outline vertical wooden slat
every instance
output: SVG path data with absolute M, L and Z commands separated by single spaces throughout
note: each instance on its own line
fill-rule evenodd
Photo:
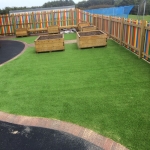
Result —
M 140 47 L 139 54 L 139 58 L 142 58 L 142 53 L 144 48 L 144 44 L 145 32 L 146 21 L 144 20 L 142 20 L 141 32 L 141 36 Z
M 110 38 L 111 35 L 111 21 L 112 17 L 110 16 L 109 15 L 109 19 L 108 22 L 109 20 L 108 29 L 108 34 Z
M 76 22 L 78 25 L 79 21 L 79 15 L 77 7 L 76 9 Z
M 120 45 L 122 45 L 123 35 L 123 30 L 124 18 L 121 18 L 121 22 L 120 33 Z
M 32 11 L 31 20 L 33 28 L 35 28 L 34 21 L 34 13 Z
M 97 17 L 98 19 L 98 15 L 95 15 L 96 19 L 95 17 L 96 21 L 96 24 L 95 25 L 97 29 L 98 20 Z
M 103 16 L 102 14 L 101 23 L 101 29 L 103 32 Z
M 13 28 L 15 34 L 16 31 L 16 23 L 15 16 L 16 15 L 12 14 L 13 20 L 12 18 L 12 23 L 14 23 Z
M 54 13 L 55 12 L 51 11 L 52 17 L 52 25 L 54 25 Z

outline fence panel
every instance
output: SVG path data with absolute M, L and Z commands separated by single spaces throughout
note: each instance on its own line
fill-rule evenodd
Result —
M 99 30 L 103 30 L 102 25 L 102 23 L 103 15 L 97 15 L 97 29 Z
M 78 17 L 77 16 L 78 20 L 77 23 L 85 22 L 89 22 L 92 26 L 94 21 L 93 15 L 87 12 L 77 9 L 77 13 Z
M 111 37 L 119 42 L 120 42 L 120 40 L 121 36 L 120 38 L 121 32 L 121 18 L 113 17 L 111 18 L 110 31 L 110 35 Z
M 103 25 L 103 31 L 109 35 L 110 34 L 109 29 L 109 24 L 110 20 L 109 16 L 103 16 L 102 27 Z
M 124 19 L 123 30 L 123 43 L 125 46 L 126 47 L 138 55 L 141 48 L 140 45 L 141 47 L 141 39 L 142 41 L 141 34 L 141 28 L 142 26 L 141 21 L 136 20 L 126 19 L 125 21 Z
M 146 60 L 150 62 L 150 23 L 147 23 L 145 29 L 145 34 L 144 47 L 143 58 Z
M 92 21 L 91 20 L 89 13 L 87 13 L 78 9 L 73 9 L 68 10 L 54 11 L 45 12 L 25 13 L 21 14 L 9 15 L 0 15 L 0 35 L 13 34 L 15 34 L 15 30 L 19 28 L 23 28 L 27 27 L 28 29 L 41 28 L 47 28 L 48 26 L 55 25 L 62 26 L 77 25 L 79 21 L 83 20 L 87 21 L 86 20 Z M 79 18 L 81 19 L 78 19 Z
M 147 23 L 143 21 L 134 20 L 121 18 L 107 16 L 90 14 L 91 13 L 78 9 L 74 9 L 72 10 L 67 10 L 43 12 L 29 13 L 10 15 L 0 15 L 0 35 L 13 34 L 15 34 L 15 30 L 18 28 L 22 28 L 27 27 L 28 29 L 41 28 L 46 28 L 49 26 L 53 25 L 57 25 L 61 27 L 68 26 L 72 25 L 70 26 L 76 25 L 81 22 L 88 22 L 92 25 L 96 25 L 97 29 L 101 30 L 106 33 L 111 37 L 119 42 L 119 43 L 138 55 L 140 59 L 142 56 L 145 60 L 150 61 L 150 23 Z
M 1 15 L 0 18 L 0 34 L 3 35 L 6 33 L 9 34 L 14 34 L 14 22 L 13 24 L 14 20 L 13 22 L 13 16 L 11 15 L 12 16 L 8 15 Z

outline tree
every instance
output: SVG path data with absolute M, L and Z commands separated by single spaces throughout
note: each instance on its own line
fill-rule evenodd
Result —
M 64 6 L 75 5 L 74 1 L 72 0 L 63 0 L 65 1 L 60 0 L 58 1 L 53 1 L 45 3 L 44 3 L 42 7 L 44 8 L 49 7 L 57 7 Z
M 134 7 L 131 11 L 131 14 L 137 14 L 138 12 L 138 6 L 139 8 L 139 14 L 142 15 L 143 13 L 144 5 L 143 0 L 119 0 L 119 2 L 116 1 L 115 4 L 115 6 L 121 6 L 134 5 Z M 149 10 L 150 6 L 150 0 L 146 0 L 146 7 L 145 14 L 150 14 L 150 8 Z
M 79 2 L 76 6 L 78 7 L 76 8 L 85 8 L 83 9 L 87 8 L 85 9 L 93 7 L 94 9 L 94 7 L 97 8 L 97 6 L 102 7 L 105 5 L 105 8 L 107 4 L 109 8 L 111 4 L 113 7 L 114 3 L 114 0 L 89 0 L 87 1 L 83 1 Z

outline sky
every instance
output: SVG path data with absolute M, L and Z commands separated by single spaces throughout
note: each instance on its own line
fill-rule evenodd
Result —
M 24 6 L 28 7 L 37 6 L 41 6 L 45 3 L 49 1 L 52 1 L 50 0 L 0 0 L 0 9 L 4 9 L 6 7 L 24 7 Z M 78 3 L 79 1 L 83 1 L 81 0 L 72 0 L 76 3 Z

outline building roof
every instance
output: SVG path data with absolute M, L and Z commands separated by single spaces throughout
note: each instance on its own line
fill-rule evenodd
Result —
M 25 13 L 28 12 L 38 12 L 41 11 L 39 12 L 45 11 L 58 10 L 62 10 L 67 9 L 65 10 L 71 9 L 75 9 L 75 5 L 71 5 L 73 6 L 69 6 L 55 7 L 41 8 L 30 9 L 18 10 L 9 11 L 10 14 Z

